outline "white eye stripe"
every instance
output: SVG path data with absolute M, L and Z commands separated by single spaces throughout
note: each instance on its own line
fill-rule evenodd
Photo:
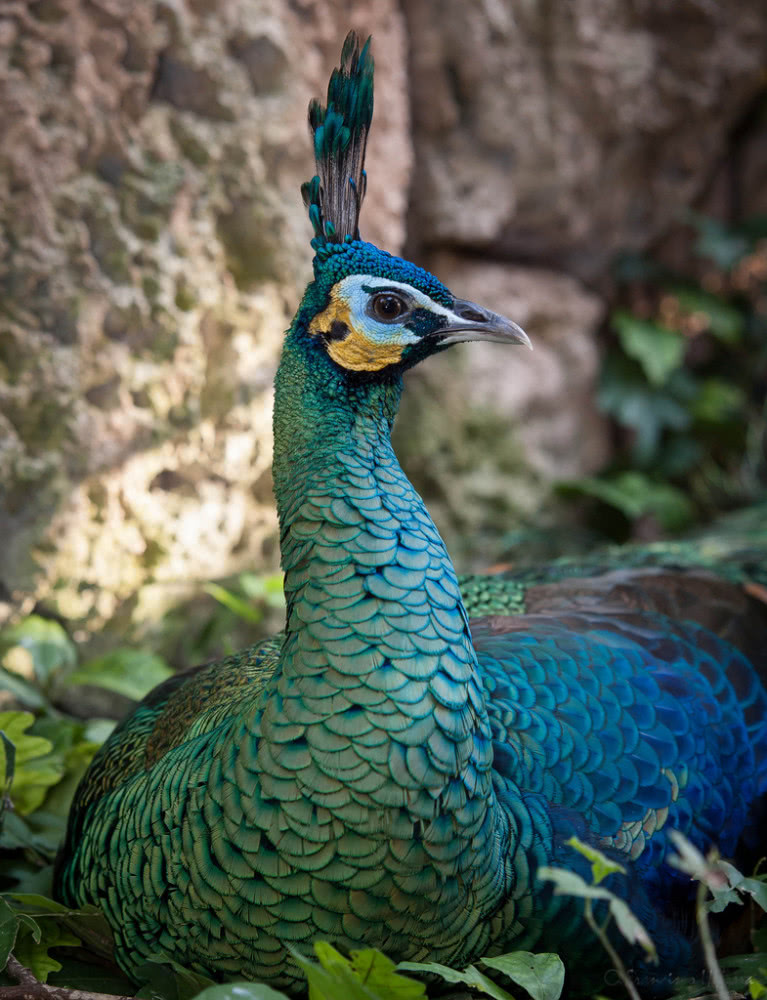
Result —
M 416 308 L 421 307 L 434 314 L 443 316 L 447 319 L 454 320 L 458 319 L 455 313 L 435 301 L 417 289 L 408 284 L 371 275 L 353 275 L 343 279 L 336 286 L 336 295 L 348 302 L 354 312 L 354 305 L 369 297 L 373 293 L 390 289 L 394 291 L 401 291 Z

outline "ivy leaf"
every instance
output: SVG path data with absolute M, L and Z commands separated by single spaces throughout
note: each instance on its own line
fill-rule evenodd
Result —
M 350 956 L 351 969 L 361 982 L 371 989 L 392 1000 L 426 1000 L 425 986 L 413 978 L 397 975 L 395 963 L 376 948 L 352 950 Z M 316 942 L 315 949 L 322 964 L 321 947 L 330 947 L 321 942 Z
M 11 797 L 16 811 L 22 815 L 33 812 L 41 805 L 48 789 L 59 781 L 64 771 L 63 764 L 49 757 L 53 745 L 47 740 L 26 732 L 34 722 L 34 716 L 29 712 L 10 711 L 0 713 L 0 729 L 15 748 L 15 766 L 11 791 Z M 6 766 L 9 759 L 6 753 Z
M 683 359 L 685 347 L 685 341 L 682 334 L 655 323 L 642 320 L 625 311 L 618 311 L 612 317 L 612 323 L 617 333 L 624 352 L 640 364 L 649 382 L 654 386 L 661 386 L 665 384 L 672 372 L 679 368 Z
M 554 895 L 566 895 L 584 899 L 593 899 L 609 901 L 613 895 L 610 891 L 604 888 L 590 885 L 578 874 L 569 870 L 555 867 L 541 866 L 537 874 L 539 879 L 554 882 Z
M 238 580 L 245 594 L 251 599 L 264 601 L 268 606 L 280 609 L 285 607 L 284 588 L 284 578 L 283 573 L 264 575 L 245 572 L 239 575 Z
M 713 885 L 707 882 L 714 898 L 708 905 L 710 912 L 719 912 L 732 902 L 742 904 L 741 895 L 750 895 L 763 910 L 767 911 L 767 882 L 764 877 L 746 877 L 727 861 L 719 860 L 712 864 L 717 871 L 723 875 L 726 880 L 726 887 L 722 887 L 717 884 Z
M 654 962 L 658 961 L 656 948 L 650 936 L 644 926 L 634 914 L 625 902 L 611 894 L 610 905 L 610 911 L 622 935 L 629 943 L 641 946 L 650 960 Z
M 353 950 L 349 960 L 327 942 L 315 942 L 314 949 L 320 963 L 316 964 L 305 958 L 296 949 L 290 948 L 293 958 L 307 976 L 310 1000 L 335 1000 L 339 997 L 349 1000 L 427 1000 L 423 985 L 412 979 L 399 975 L 393 962 L 376 949 Z
M 606 412 L 614 416 L 618 422 L 634 431 L 635 439 L 633 448 L 636 461 L 646 466 L 656 457 L 662 433 L 667 428 L 677 431 L 685 430 L 693 421 L 688 409 L 689 400 L 695 396 L 697 389 L 695 381 L 683 370 L 677 371 L 662 388 L 649 384 L 635 362 L 626 357 L 609 356 L 604 364 L 597 396 L 599 406 Z
M 68 675 L 65 682 L 69 685 L 89 684 L 107 689 L 135 700 L 140 700 L 151 689 L 171 676 L 172 672 L 163 659 L 154 654 L 139 650 L 127 648 L 121 648 L 89 661 Z
M 198 994 L 196 1000 L 289 1000 L 287 995 L 266 985 L 247 982 L 239 983 L 235 982 L 208 987 Z
M 400 962 L 397 969 L 424 973 L 427 974 L 438 975 L 448 983 L 462 984 L 486 994 L 495 1000 L 513 1000 L 512 996 L 471 965 L 461 972 L 439 963 L 432 963 Z
M 746 401 L 745 393 L 742 388 L 720 378 L 710 378 L 703 381 L 700 385 L 698 394 L 692 403 L 691 410 L 696 420 L 713 424 L 723 424 L 730 420 L 737 418 L 742 411 Z
M 736 308 L 720 298 L 701 289 L 691 288 L 680 288 L 673 291 L 680 306 L 688 313 L 702 313 L 707 317 L 709 330 L 716 338 L 725 344 L 733 346 L 741 341 L 745 323 L 743 314 Z
M 55 672 L 74 666 L 76 659 L 75 647 L 60 624 L 36 615 L 31 615 L 18 624 L 7 628 L 0 633 L 0 647 L 6 667 L 8 651 L 14 647 L 21 647 L 29 654 L 35 675 L 40 683 L 46 684 Z
M 615 873 L 626 874 L 626 869 L 616 862 L 610 859 L 600 851 L 592 846 L 585 843 L 575 836 L 571 836 L 565 843 L 570 846 L 588 860 L 591 864 L 593 884 L 598 885 L 609 875 Z
M 13 950 L 16 940 L 18 925 L 18 918 L 16 914 L 6 901 L 0 897 L 0 970 L 4 969 L 7 963 L 9 955 Z
M 550 953 L 536 954 L 520 951 L 504 955 L 481 959 L 482 963 L 501 972 L 523 988 L 535 1000 L 559 1000 L 563 989 L 565 972 L 564 964 L 558 955 Z
M 204 586 L 204 591 L 229 610 L 243 620 L 251 624 L 259 624 L 263 618 L 263 612 L 257 607 L 225 588 L 215 583 L 210 583 Z
M 58 920 L 46 920 L 39 923 L 32 920 L 19 923 L 19 932 L 14 949 L 14 955 L 21 964 L 30 969 L 40 982 L 46 982 L 50 972 L 61 970 L 61 963 L 49 954 L 50 948 L 67 946 L 71 947 L 80 945 L 80 939 L 72 933 Z
M 727 876 L 716 861 L 710 861 L 703 855 L 693 843 L 677 830 L 669 830 L 669 837 L 678 853 L 668 857 L 668 863 L 692 878 L 705 884 L 712 892 L 721 891 L 726 891 L 730 888 Z
M 28 708 L 41 710 L 48 706 L 47 699 L 29 682 L 13 671 L 0 667 L 0 690 L 9 693 L 13 699 Z
M 614 893 L 600 886 L 591 886 L 575 873 L 565 869 L 544 866 L 538 869 L 539 879 L 554 882 L 554 895 L 567 895 L 588 900 L 594 899 L 605 901 L 608 905 L 609 911 L 624 938 L 631 943 L 640 945 L 645 951 L 650 961 L 657 961 L 657 953 L 653 942 L 645 928 L 623 900 Z
M 654 515 L 666 531 L 676 531 L 689 525 L 693 519 L 694 511 L 693 505 L 683 491 L 669 483 L 657 482 L 640 471 L 632 470 L 605 477 L 588 477 L 562 484 L 560 488 L 568 492 L 576 492 L 592 496 L 620 511 L 631 521 L 648 514 Z

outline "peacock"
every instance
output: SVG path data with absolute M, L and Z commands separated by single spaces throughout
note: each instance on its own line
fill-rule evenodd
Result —
M 744 843 L 758 850 L 757 809 L 767 789 L 767 693 L 756 672 L 765 666 L 766 606 L 742 584 L 764 573 L 765 558 L 707 557 L 705 546 L 637 557 L 621 568 L 613 556 L 516 575 L 458 578 L 436 526 L 395 458 L 390 437 L 407 369 L 455 343 L 482 340 L 523 346 L 529 339 L 515 323 L 479 305 L 457 298 L 431 273 L 360 240 L 358 222 L 366 184 L 363 159 L 374 105 L 371 45 L 349 34 L 323 104 L 313 101 L 308 112 L 318 174 L 301 189 L 313 229 L 314 273 L 287 334 L 275 382 L 273 468 L 287 612 L 284 633 L 232 656 L 174 677 L 150 692 L 98 752 L 77 790 L 56 872 L 56 893 L 67 905 L 98 904 L 113 929 L 117 961 L 132 977 L 148 958 L 171 960 L 216 979 L 248 978 L 300 993 L 303 980 L 289 951 L 325 939 L 343 949 L 376 946 L 397 960 L 435 960 L 461 968 L 479 956 L 521 949 L 557 951 L 573 964 L 595 952 L 578 903 L 555 894 L 536 874 L 542 865 L 578 866 L 578 857 L 565 843 L 574 834 L 620 861 L 629 872 L 609 884 L 630 903 L 657 943 L 660 965 L 652 970 L 629 948 L 626 959 L 658 994 L 674 972 L 695 966 L 695 951 L 677 911 L 690 899 L 689 880 L 669 866 L 669 830 L 678 829 L 702 850 L 715 843 L 729 857 Z

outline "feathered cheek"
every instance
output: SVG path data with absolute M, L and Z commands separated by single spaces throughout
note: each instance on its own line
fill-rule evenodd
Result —
M 373 372 L 401 363 L 404 343 L 384 342 L 373 339 L 351 322 L 349 304 L 339 298 L 332 297 L 328 306 L 314 318 L 309 326 L 310 334 L 322 340 L 329 355 L 336 364 L 348 370 L 359 372 Z

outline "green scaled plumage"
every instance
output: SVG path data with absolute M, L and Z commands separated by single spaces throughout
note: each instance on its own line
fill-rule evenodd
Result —
M 352 31 L 347 37 L 343 47 L 340 68 L 333 71 L 328 88 L 326 105 L 312 101 L 308 112 L 318 174 L 302 186 L 302 193 L 315 234 L 312 244 L 316 250 L 327 243 L 343 242 L 346 238 L 359 239 L 359 214 L 366 190 L 364 163 L 368 134 L 373 116 L 373 75 L 374 67 L 369 38 L 360 51 L 356 35 Z
M 479 957 L 519 948 L 559 951 L 576 966 L 595 954 L 579 905 L 551 895 L 535 874 L 540 865 L 579 866 L 567 843 L 572 833 L 613 855 L 629 872 L 610 886 L 633 906 L 655 939 L 661 962 L 657 972 L 624 947 L 647 996 L 668 989 L 671 975 L 696 961 L 673 910 L 690 888 L 666 863 L 669 828 L 681 829 L 702 851 L 716 841 L 726 854 L 755 836 L 754 805 L 767 788 L 767 695 L 753 667 L 764 668 L 765 607 L 754 597 L 767 565 L 767 545 L 634 552 L 617 571 L 614 554 L 498 578 L 458 578 L 430 515 L 396 460 L 390 439 L 405 370 L 461 339 L 526 343 L 517 325 L 452 294 L 433 275 L 357 239 L 364 150 L 372 109 L 372 60 L 351 36 L 329 87 L 328 106 L 310 109 L 319 173 L 304 190 L 315 233 L 314 277 L 287 334 L 275 385 L 273 466 L 287 609 L 284 633 L 248 650 L 169 681 L 151 693 L 102 747 L 77 791 L 56 873 L 57 893 L 69 905 L 98 904 L 113 928 L 118 962 L 135 978 L 146 960 L 168 959 L 217 979 L 252 978 L 301 993 L 305 985 L 288 949 L 327 939 L 343 949 L 377 946 L 396 959 L 435 960 L 461 968 Z

